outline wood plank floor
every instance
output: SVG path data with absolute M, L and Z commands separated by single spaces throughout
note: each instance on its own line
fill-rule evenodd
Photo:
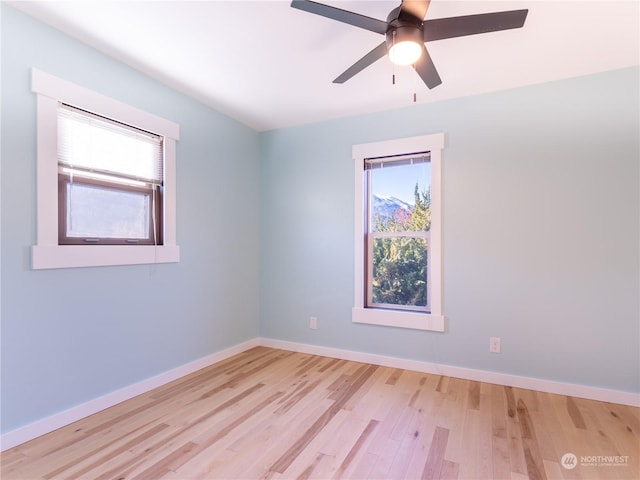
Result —
M 640 479 L 640 409 L 618 405 L 280 350 L 257 347 L 1 454 L 1 479 L 181 479 L 511 479 Z M 563 464 L 564 454 L 575 454 Z

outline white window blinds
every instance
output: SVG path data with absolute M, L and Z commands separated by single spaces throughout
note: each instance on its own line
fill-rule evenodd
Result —
M 365 170 L 370 170 L 392 166 L 415 165 L 413 164 L 430 163 L 430 152 L 426 152 L 419 152 L 407 154 L 380 157 L 368 158 L 364 159 L 364 166 Z
M 163 137 L 60 103 L 58 109 L 58 161 L 60 166 L 75 174 L 89 173 L 113 176 L 125 179 L 141 181 L 161 186 L 163 179 Z

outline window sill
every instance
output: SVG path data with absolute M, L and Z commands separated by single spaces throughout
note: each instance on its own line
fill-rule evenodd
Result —
M 352 322 L 396 327 L 431 331 L 444 332 L 445 326 L 444 316 L 440 315 L 392 310 L 365 308 L 361 308 L 357 307 L 352 309 Z
M 108 266 L 164 263 L 173 263 L 179 261 L 179 246 L 146 246 L 106 245 L 102 246 L 66 245 L 62 246 L 58 245 L 46 246 L 37 245 L 32 247 L 32 269 L 76 268 L 81 267 Z

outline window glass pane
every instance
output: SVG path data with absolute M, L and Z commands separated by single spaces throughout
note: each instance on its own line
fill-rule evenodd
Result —
M 428 303 L 427 296 L 427 238 L 395 237 L 373 238 L 373 267 L 372 290 L 372 303 L 406 306 L 426 307 Z
M 401 164 L 397 165 L 387 164 L 382 168 L 368 170 L 370 198 L 370 231 L 426 231 L 430 230 L 431 182 L 431 162 L 423 162 L 411 165 Z
M 150 206 L 151 194 L 111 189 L 91 185 L 67 183 L 67 237 L 149 239 Z

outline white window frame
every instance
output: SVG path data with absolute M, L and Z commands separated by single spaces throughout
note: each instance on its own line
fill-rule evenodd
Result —
M 442 212 L 441 189 L 441 159 L 444 146 L 444 133 L 432 134 L 363 144 L 353 145 L 352 150 L 355 172 L 355 214 L 354 249 L 355 253 L 354 272 L 354 306 L 352 310 L 352 322 L 441 332 L 445 332 L 445 318 L 443 314 L 442 265 Z M 431 218 L 429 251 L 430 305 L 430 313 L 365 307 L 366 283 L 365 273 L 366 247 L 365 217 L 366 211 L 366 202 L 364 196 L 365 172 L 364 163 L 367 158 L 402 155 L 430 151 L 431 173 Z
M 179 262 L 180 256 L 179 247 L 176 242 L 176 142 L 179 138 L 179 125 L 157 116 L 148 113 L 106 96 L 33 68 L 31 89 L 37 96 L 37 244 L 32 247 L 32 269 L 42 269 L 144 264 Z M 66 103 L 123 123 L 164 136 L 164 148 L 163 245 L 58 245 L 58 197 L 57 114 L 59 102 Z

